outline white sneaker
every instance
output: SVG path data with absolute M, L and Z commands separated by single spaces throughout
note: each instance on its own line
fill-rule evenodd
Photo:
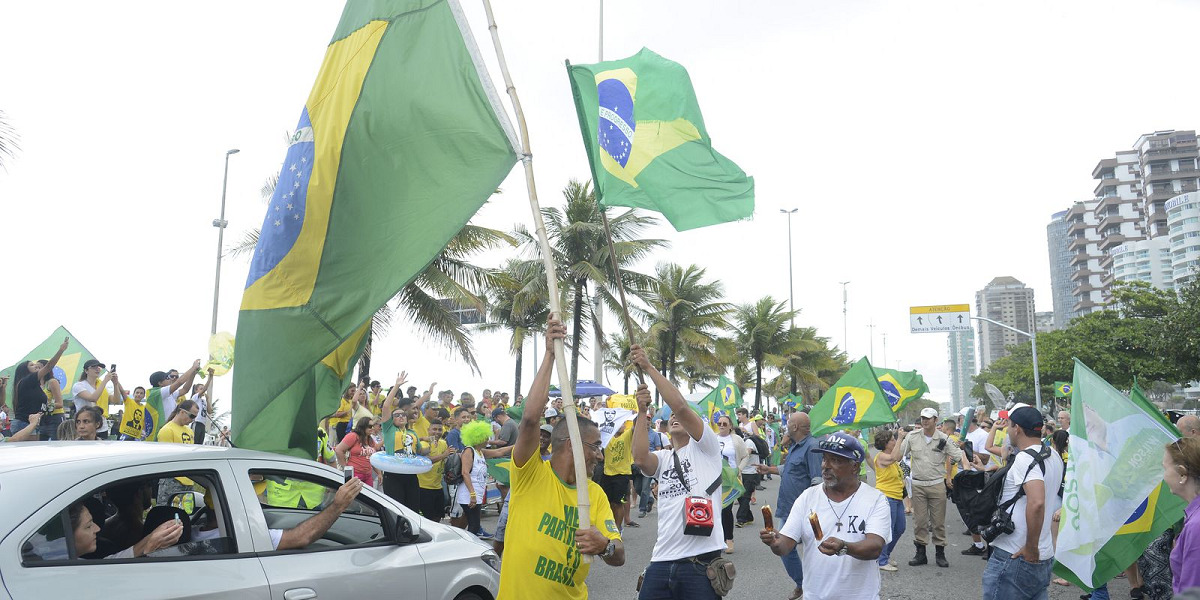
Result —
M 887 564 L 879 567 L 880 571 L 893 572 L 899 571 L 897 567 L 891 564 Z

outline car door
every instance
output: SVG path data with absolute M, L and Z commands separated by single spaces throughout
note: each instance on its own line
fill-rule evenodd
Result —
M 246 506 L 251 535 L 269 584 L 272 598 L 278 600 L 328 599 L 357 597 L 368 598 L 426 598 L 427 588 L 424 562 L 415 544 L 394 542 L 388 535 L 389 520 L 405 518 L 412 524 L 420 521 L 413 515 L 398 515 L 382 495 L 372 488 L 364 487 L 360 495 L 319 540 L 305 549 L 274 550 L 270 531 L 292 528 L 315 515 L 326 505 L 343 481 L 315 462 L 310 466 L 292 462 L 261 460 L 230 461 L 237 474 L 242 501 Z
M 64 491 L 39 509 L 35 510 L 0 542 L 0 552 L 6 559 L 3 564 L 14 565 L 8 558 L 16 556 L 18 563 L 4 572 L 4 584 L 13 598 L 67 598 L 108 597 L 128 599 L 162 599 L 205 596 L 244 600 L 264 600 L 270 597 L 266 576 L 253 550 L 250 531 L 243 517 L 246 511 L 239 489 L 233 482 L 233 472 L 226 460 L 186 460 L 108 469 L 77 483 L 64 486 Z M 199 554 L 189 554 L 182 544 L 165 550 L 178 552 L 170 556 L 158 555 L 119 559 L 82 559 L 76 557 L 76 538 L 62 535 L 72 527 L 67 508 L 99 493 L 106 499 L 110 490 L 137 482 L 188 475 L 206 482 L 220 523 L 219 539 L 222 550 Z M 21 507 L 6 507 L 5 510 L 17 510 Z M 58 483 L 47 479 L 46 485 Z

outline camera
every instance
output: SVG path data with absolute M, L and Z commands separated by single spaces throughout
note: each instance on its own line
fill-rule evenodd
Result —
M 1001 534 L 1010 534 L 1014 532 L 1015 526 L 1009 513 L 1002 509 L 998 509 L 993 515 L 991 521 L 987 524 L 980 527 L 978 532 L 985 541 L 990 543 Z

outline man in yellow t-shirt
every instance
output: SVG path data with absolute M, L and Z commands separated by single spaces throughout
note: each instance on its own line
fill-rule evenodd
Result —
M 189 425 L 199 416 L 199 407 L 193 400 L 183 400 L 177 404 L 176 408 L 170 419 L 159 431 L 156 438 L 159 443 L 166 443 L 193 444 L 193 433 Z M 177 477 L 172 479 L 165 479 L 160 482 L 158 493 L 158 501 L 160 505 L 166 505 L 171 502 L 174 495 L 180 492 L 192 489 L 195 482 L 185 477 Z
M 604 479 L 600 484 L 605 494 L 619 529 L 623 531 L 623 527 L 627 525 L 635 527 L 641 526 L 629 518 L 629 492 L 632 479 L 632 461 L 631 444 L 633 425 L 632 421 L 624 425 L 621 433 L 613 436 L 605 449 L 604 460 Z
M 417 475 L 420 488 L 420 511 L 425 518 L 434 521 L 440 521 L 445 515 L 445 499 L 442 486 L 445 464 L 444 460 L 452 453 L 447 443 L 442 437 L 443 425 L 440 419 L 434 419 L 429 422 L 428 429 L 428 436 L 424 441 L 428 443 L 430 449 L 428 457 L 433 463 L 433 468 L 425 473 Z
M 551 435 L 552 457 L 546 462 L 539 454 L 541 417 L 547 404 L 550 379 L 554 364 L 554 340 L 565 338 L 566 328 L 558 321 L 552 318 L 547 326 L 546 343 L 547 352 L 539 368 L 526 402 L 510 464 L 511 499 L 498 600 L 514 600 L 521 598 L 587 599 L 586 579 L 592 563 L 582 561 L 582 554 L 596 555 L 610 566 L 622 566 L 625 561 L 625 551 L 609 505 L 600 486 L 588 479 L 578 484 L 587 486 L 590 528 L 580 528 L 573 452 L 565 419 L 557 425 Z M 600 433 L 594 421 L 578 419 L 587 473 L 601 460 Z

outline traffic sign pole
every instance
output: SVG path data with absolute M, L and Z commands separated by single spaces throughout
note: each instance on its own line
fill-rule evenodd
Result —
M 984 321 L 1025 336 L 1029 337 L 1031 340 L 1032 363 L 1034 372 L 1034 387 L 1036 407 L 1040 413 L 1042 410 L 1042 404 L 1040 386 L 1040 378 L 1038 366 L 1038 362 L 1036 342 L 1036 328 L 1032 334 L 993 320 L 983 317 L 969 317 L 972 319 Z

